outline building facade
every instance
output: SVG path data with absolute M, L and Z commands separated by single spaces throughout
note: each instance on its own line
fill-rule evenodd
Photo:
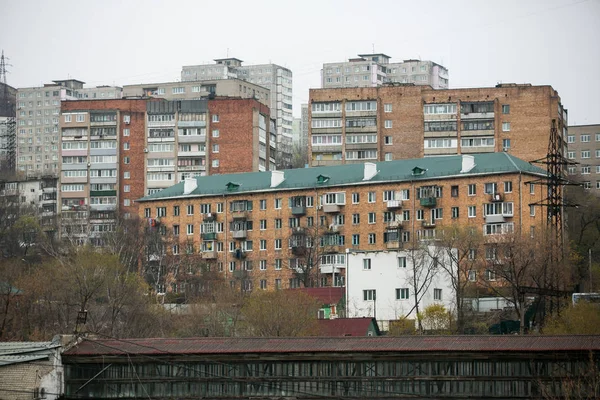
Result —
M 561 146 L 567 151 L 567 112 L 563 107 L 557 92 L 551 86 L 500 84 L 493 88 L 435 90 L 426 86 L 386 86 L 370 88 L 310 89 L 309 150 L 311 165 L 333 165 L 357 162 L 378 161 L 446 155 L 505 151 L 527 161 L 541 159 L 547 155 L 552 122 L 556 120 Z
M 417 319 L 416 304 L 417 297 L 420 313 L 428 306 L 434 304 L 443 304 L 448 311 L 455 309 L 454 301 L 455 295 L 449 275 L 434 264 L 443 263 L 449 266 L 451 262 L 445 251 L 432 245 L 415 250 L 389 251 L 361 251 L 353 248 L 347 255 L 346 286 L 347 313 L 349 317 L 371 317 L 377 320 L 383 330 L 388 331 L 388 322 L 406 318 Z M 415 288 L 414 275 L 422 273 Z
M 113 229 L 117 211 L 124 216 L 137 215 L 137 199 L 157 192 L 193 176 L 252 171 L 264 171 L 275 164 L 269 154 L 269 109 L 254 99 L 215 98 L 210 100 L 191 100 L 169 101 L 154 99 L 137 99 L 66 101 L 62 103 L 60 145 L 60 196 L 62 236 L 80 243 L 88 238 L 97 245 L 103 233 Z
M 447 89 L 449 85 L 448 69 L 434 62 L 410 59 L 399 63 L 391 63 L 388 55 L 379 53 L 377 54 L 363 54 L 346 62 L 330 63 L 325 63 L 321 72 L 321 88 L 373 87 L 380 86 L 386 83 L 399 83 L 404 84 L 427 85 L 435 89 Z
M 14 117 L 0 117 L 0 174 L 7 176 L 13 175 L 15 171 L 16 153 L 16 121 Z
M 207 64 L 182 67 L 181 78 L 182 82 L 195 81 L 239 79 L 264 87 L 270 91 L 270 100 L 269 105 L 272 118 L 276 119 L 277 139 L 277 147 L 281 154 L 280 158 L 279 167 L 289 165 L 292 146 L 292 128 L 293 116 L 292 112 L 293 100 L 293 78 L 291 70 L 276 64 L 242 65 L 243 61 L 237 58 L 215 59 L 215 64 Z
M 584 188 L 589 189 L 596 193 L 600 194 L 600 125 L 582 125 L 570 126 L 567 137 L 568 149 L 566 157 L 579 164 L 568 165 L 568 174 L 574 177 L 578 175 Z
M 4 83 L 0 82 L 0 117 L 15 117 L 16 95 L 16 89 Z
M 246 98 L 255 99 L 264 104 L 270 107 L 271 103 L 270 94 L 270 90 L 264 87 L 239 79 L 232 78 L 228 79 L 212 79 L 201 81 L 190 81 L 127 85 L 123 86 L 123 97 L 149 97 L 160 98 L 168 100 L 201 100 L 210 97 L 225 97 Z
M 59 175 L 59 118 L 61 107 L 61 101 L 83 99 L 108 99 L 121 98 L 122 89 L 118 87 L 102 86 L 91 88 L 83 88 L 84 82 L 73 79 L 54 81 L 41 87 L 19 88 L 17 92 L 17 172 L 26 177 L 37 177 L 50 174 Z
M 359 249 L 364 251 L 401 250 L 406 245 L 434 239 L 441 227 L 456 224 L 472 226 L 488 237 L 495 238 L 505 233 L 535 234 L 544 228 L 542 214 L 528 205 L 543 199 L 544 192 L 533 185 L 524 185 L 529 176 L 544 176 L 544 171 L 507 153 L 483 154 L 403 160 L 386 163 L 371 163 L 241 174 L 200 177 L 186 181 L 139 200 L 139 215 L 163 227 L 163 234 L 173 241 L 167 250 L 168 254 L 197 253 L 234 286 L 242 284 L 248 290 L 255 288 L 268 289 L 305 286 L 343 286 L 347 261 L 346 249 Z M 240 284 L 239 275 L 245 276 Z

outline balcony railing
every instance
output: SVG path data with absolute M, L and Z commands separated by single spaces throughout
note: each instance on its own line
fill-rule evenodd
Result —
M 232 232 L 232 235 L 234 239 L 245 239 L 247 236 L 247 232 L 244 228 L 244 230 L 236 230 Z
M 402 208 L 402 200 L 388 200 L 387 203 L 387 208 L 390 209 L 397 209 Z
M 422 197 L 420 200 L 420 205 L 424 207 L 435 207 L 437 204 L 437 199 L 434 197 Z
M 205 240 L 215 240 L 216 238 L 216 232 L 211 232 L 209 233 L 202 233 L 202 239 Z
M 432 229 L 436 227 L 436 225 L 435 221 L 422 221 L 422 227 L 426 229 Z
M 306 214 L 306 207 L 304 206 L 292 206 L 292 215 L 297 215 L 301 216 Z
M 323 204 L 322 208 L 324 213 L 337 213 L 341 211 L 341 206 L 337 204 Z

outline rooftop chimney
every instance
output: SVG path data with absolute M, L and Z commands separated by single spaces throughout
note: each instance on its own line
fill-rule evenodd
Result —
M 377 169 L 377 165 L 374 163 L 373 163 L 368 162 L 364 163 L 364 174 L 363 181 L 366 181 L 371 179 L 378 173 Z
M 184 180 L 184 189 L 183 194 L 186 195 L 191 194 L 197 187 L 197 179 L 194 177 L 189 177 Z
M 276 187 L 281 184 L 284 180 L 284 172 L 282 171 L 271 171 L 271 183 L 270 187 L 272 188 Z
M 474 158 L 473 156 L 469 155 L 462 155 L 462 168 L 460 172 L 461 173 L 465 173 L 469 172 L 475 167 Z

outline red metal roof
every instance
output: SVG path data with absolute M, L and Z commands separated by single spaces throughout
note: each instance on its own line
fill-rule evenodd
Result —
M 600 351 L 600 335 L 548 336 L 491 335 L 487 336 L 446 336 L 350 337 L 256 338 L 164 338 L 99 340 L 85 339 L 78 345 L 63 353 L 64 356 L 87 355 L 110 355 L 133 354 L 159 355 L 164 354 L 237 354 L 262 353 L 342 352 L 480 352 L 513 351 L 517 352 Z
M 332 304 L 338 304 L 343 297 L 344 293 L 344 287 L 318 287 L 316 288 L 305 288 L 291 289 L 289 290 L 300 291 L 315 298 L 323 304 L 331 305 Z
M 373 318 L 339 318 L 337 319 L 319 319 L 318 322 L 319 330 L 322 336 L 366 336 L 371 323 L 373 322 Z

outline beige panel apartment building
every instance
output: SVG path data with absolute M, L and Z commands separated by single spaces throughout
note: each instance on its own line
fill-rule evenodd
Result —
M 455 89 L 435 90 L 428 86 L 404 85 L 389 85 L 365 88 L 310 89 L 309 151 L 311 166 L 332 165 L 370 161 L 385 161 L 441 155 L 466 154 L 505 151 L 525 160 L 530 161 L 546 157 L 552 120 L 556 120 L 563 146 L 566 150 L 567 124 L 567 113 L 561 104 L 558 92 L 550 86 L 540 86 L 509 84 L 501 84 L 491 88 Z
M 205 99 L 210 96 L 245 98 L 254 98 L 263 104 L 270 106 L 270 90 L 264 87 L 239 79 L 231 78 L 226 80 L 222 79 L 215 79 L 200 81 L 167 82 L 146 84 L 126 85 L 122 88 L 124 97 L 152 97 L 161 98 L 169 100 L 196 100 Z
M 579 164 L 568 166 L 568 172 L 570 176 L 580 180 L 585 189 L 591 189 L 596 193 L 600 194 L 600 125 L 578 125 L 570 126 L 568 132 L 567 141 L 568 145 L 567 158 Z

